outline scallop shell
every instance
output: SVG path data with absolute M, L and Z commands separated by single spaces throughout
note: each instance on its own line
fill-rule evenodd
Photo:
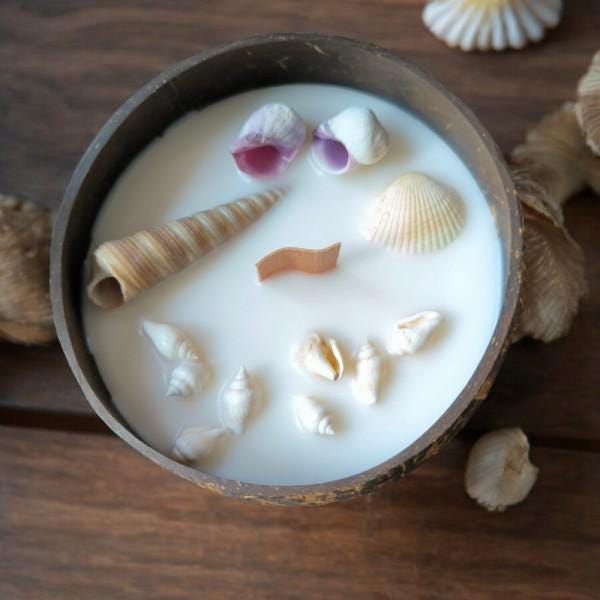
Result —
M 188 397 L 194 394 L 197 389 L 201 387 L 201 384 L 204 377 L 205 367 L 202 363 L 196 362 L 184 362 L 175 367 L 170 376 L 168 381 L 166 393 L 167 397 Z
M 420 173 L 412 172 L 401 176 L 392 183 L 375 200 L 374 205 L 370 207 L 364 221 L 361 233 L 365 239 L 401 253 L 419 253 L 439 250 L 454 240 L 462 230 L 465 221 L 462 203 L 455 194 L 429 177 Z
M 465 486 L 467 494 L 485 508 L 491 511 L 501 511 L 524 500 L 531 490 L 536 481 L 539 471 L 529 460 L 529 444 L 527 438 L 520 428 L 507 428 L 491 432 L 481 437 L 472 448 L 468 458 L 465 475 Z
M 393 355 L 401 356 L 407 354 L 413 354 L 423 346 L 433 331 L 442 321 L 442 315 L 435 311 L 423 311 L 396 321 L 387 345 L 388 352 Z
M 248 119 L 244 125 L 237 139 L 232 146 L 231 152 L 240 171 L 256 179 L 262 179 L 277 176 L 284 172 L 297 155 L 305 140 L 306 134 L 306 127 L 303 121 L 292 109 L 285 105 L 276 103 L 270 103 L 255 111 Z
M 52 227 L 52 214 L 48 209 L 15 197 L 0 194 L 0 339 L 25 344 L 41 344 L 53 341 L 56 337 L 49 296 L 49 252 Z
M 580 81 L 577 89 L 578 97 L 578 101 L 576 107 L 576 112 L 578 120 L 585 134 L 587 143 L 590 148 L 596 155 L 600 155 L 600 50 L 594 56 L 591 64 L 587 72 Z
M 221 428 L 213 428 L 202 426 L 184 429 L 178 436 L 171 454 L 178 461 L 187 463 L 197 461 L 208 457 L 215 449 L 220 439 L 225 435 L 226 431 Z
M 94 251 L 92 259 L 92 276 L 88 288 L 88 297 L 101 308 L 116 308 L 136 297 L 140 293 L 183 269 L 242 231 L 267 211 L 286 191 L 282 189 L 275 189 L 199 212 L 191 216 L 136 233 L 127 238 L 103 243 Z
M 319 169 L 332 174 L 343 174 L 358 165 L 371 165 L 381 160 L 389 150 L 389 136 L 371 109 L 360 107 L 350 107 L 318 126 L 313 133 L 313 138 L 311 147 L 313 159 Z
M 353 390 L 356 397 L 360 402 L 366 405 L 373 405 L 378 399 L 383 372 L 384 364 L 383 358 L 377 349 L 371 342 L 368 341 L 358 349 L 356 364 L 356 374 L 353 383 Z
M 192 339 L 185 333 L 176 327 L 168 324 L 154 322 L 149 320 L 144 320 L 142 324 L 142 330 L 151 342 L 160 355 L 169 360 L 199 362 L 201 354 L 199 349 Z
M 487 50 L 492 49 L 498 51 L 509 48 L 520 49 L 530 42 L 540 41 L 544 36 L 546 29 L 555 27 L 559 23 L 563 4 L 562 0 L 433 0 L 428 3 L 423 12 L 423 20 L 427 28 L 437 37 L 452 47 L 459 47 L 462 51 Z
M 300 430 L 307 433 L 322 435 L 334 435 L 335 431 L 333 426 L 332 417 L 327 410 L 323 402 L 311 397 L 302 395 L 294 396 L 294 413 L 297 424 Z
M 223 425 L 232 432 L 239 435 L 244 432 L 247 421 L 256 403 L 256 395 L 253 383 L 246 369 L 242 366 L 233 379 L 226 388 L 222 394 L 220 408 Z
M 310 374 L 324 378 L 333 381 L 337 381 L 342 377 L 344 370 L 344 364 L 342 356 L 336 341 L 331 338 L 325 341 L 317 333 L 310 333 L 295 351 L 294 360 L 298 368 Z

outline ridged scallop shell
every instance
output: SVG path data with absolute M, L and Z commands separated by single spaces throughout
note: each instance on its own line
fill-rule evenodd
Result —
M 384 366 L 383 357 L 377 349 L 371 342 L 368 341 L 358 349 L 356 360 L 356 373 L 353 382 L 353 390 L 356 397 L 362 404 L 371 405 L 375 403 L 378 399 Z
M 202 426 L 184 429 L 178 436 L 171 454 L 177 460 L 185 463 L 197 461 L 208 457 L 215 449 L 219 441 L 226 433 L 224 429 L 220 428 L 213 428 Z
M 462 230 L 465 222 L 464 210 L 461 200 L 450 190 L 424 174 L 413 172 L 401 176 L 392 183 L 375 200 L 374 204 L 369 208 L 362 225 L 361 233 L 365 239 L 400 253 L 421 253 L 439 250 L 454 240 Z
M 241 367 L 233 379 L 228 385 L 222 394 L 220 406 L 221 418 L 224 426 L 234 433 L 239 435 L 244 432 L 247 422 L 254 408 L 256 401 L 256 394 L 253 382 L 245 367 Z
M 498 51 L 509 48 L 520 49 L 530 42 L 540 41 L 544 36 L 546 29 L 554 27 L 560 22 L 563 0 L 433 0 L 428 3 L 423 12 L 423 20 L 427 28 L 437 37 L 452 47 L 458 47 L 465 51 L 479 50 L 484 51 L 492 49 Z
M 144 320 L 142 324 L 142 330 L 151 342 L 159 354 L 168 360 L 177 361 L 184 361 L 199 362 L 201 353 L 198 347 L 192 339 L 188 335 L 178 328 L 168 324 L 155 322 L 148 320 Z
M 395 322 L 387 345 L 388 352 L 393 355 L 401 356 L 407 354 L 413 354 L 423 346 L 431 334 L 443 320 L 441 314 L 435 311 L 423 311 L 401 319 Z
M 344 361 L 335 339 L 331 338 L 324 340 L 317 333 L 310 333 L 298 347 L 294 354 L 294 362 L 300 369 L 312 375 L 318 376 L 332 381 L 336 381 L 342 377 L 344 370 Z
M 332 417 L 327 410 L 323 402 L 314 398 L 307 396 L 299 395 L 294 397 L 294 412 L 297 424 L 300 430 L 307 433 L 322 435 L 334 435 L 335 431 L 333 426 Z
M 578 101 L 576 107 L 576 112 L 578 120 L 585 134 L 587 143 L 590 148 L 596 155 L 600 155 L 600 50 L 594 56 L 588 71 L 579 82 L 577 93 L 578 93 Z

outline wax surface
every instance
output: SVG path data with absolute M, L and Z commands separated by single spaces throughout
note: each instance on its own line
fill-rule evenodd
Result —
M 290 192 L 247 230 L 200 261 L 121 308 L 107 312 L 84 301 L 83 316 L 88 343 L 116 406 L 138 435 L 156 449 L 168 454 L 180 429 L 196 425 L 219 426 L 218 399 L 224 386 L 244 364 L 260 389 L 261 403 L 243 435 L 227 437 L 213 456 L 197 468 L 228 478 L 257 483 L 302 484 L 330 481 L 369 469 L 397 454 L 427 430 L 453 402 L 475 370 L 489 342 L 499 314 L 503 286 L 500 244 L 486 200 L 469 171 L 450 147 L 421 121 L 393 104 L 355 90 L 325 85 L 299 84 L 260 89 L 233 97 L 181 118 L 134 160 L 110 192 L 94 226 L 92 246 L 276 185 L 289 185 Z M 228 150 L 248 115 L 267 102 L 286 102 L 304 118 L 310 131 L 322 121 L 351 105 L 371 107 L 390 134 L 391 148 L 381 163 L 341 176 L 317 174 L 310 162 L 309 142 L 286 173 L 273 181 L 253 182 L 241 177 Z M 465 231 L 450 245 L 436 253 L 413 256 L 397 255 L 364 241 L 359 234 L 359 220 L 372 198 L 398 176 L 411 170 L 422 171 L 456 190 L 466 207 Z M 358 403 L 352 394 L 353 354 L 368 338 L 383 352 L 393 321 L 421 310 L 438 310 L 446 320 L 420 352 L 408 357 L 386 357 L 387 373 L 379 402 L 369 408 Z M 202 349 L 213 373 L 210 387 L 190 398 L 165 398 L 167 374 L 155 351 L 139 331 L 143 318 L 173 324 L 190 334 Z M 259 284 L 254 265 L 261 257 L 282 246 L 318 248 L 340 241 L 342 248 L 337 269 L 323 275 L 283 274 Z M 293 346 L 312 330 L 337 339 L 346 357 L 346 374 L 335 383 L 299 374 L 289 359 Z M 292 397 L 300 393 L 325 399 L 336 417 L 338 435 L 322 437 L 299 432 L 294 419 Z

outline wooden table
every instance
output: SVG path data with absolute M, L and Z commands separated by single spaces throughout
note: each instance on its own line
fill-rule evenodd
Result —
M 177 479 L 141 458 L 105 430 L 88 406 L 69 371 L 58 346 L 40 349 L 0 345 L 0 599 L 238 598 L 600 598 L 600 201 L 587 193 L 567 207 L 567 224 L 586 252 L 590 290 L 570 336 L 549 346 L 528 341 L 513 347 L 491 395 L 461 438 L 404 480 L 387 485 L 373 496 L 323 508 L 264 508 L 217 497 Z M 600 42 L 600 3 L 592 0 L 570 0 L 561 25 L 540 44 L 516 53 L 469 55 L 448 49 L 425 31 L 419 18 L 423 2 L 415 0 L 291 0 L 178 2 L 58 0 L 52 2 L 5 0 L 0 4 L 0 191 L 21 194 L 55 207 L 80 155 L 104 121 L 132 92 L 166 66 L 214 44 L 258 33 L 289 30 L 330 32 L 373 41 L 403 53 L 444 82 L 475 111 L 507 153 L 539 117 L 573 96 L 574 86 Z M 502 514 L 487 514 L 463 494 L 463 467 L 470 442 L 481 431 L 504 425 L 521 425 L 533 441 L 532 459 L 541 469 L 539 482 L 525 503 Z

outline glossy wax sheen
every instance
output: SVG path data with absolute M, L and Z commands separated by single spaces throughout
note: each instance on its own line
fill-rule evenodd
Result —
M 184 116 L 144 150 L 121 176 L 107 198 L 95 224 L 92 246 L 273 186 L 289 185 L 289 193 L 248 229 L 195 264 L 121 308 L 107 312 L 84 301 L 83 316 L 88 343 L 116 406 L 135 432 L 157 450 L 169 454 L 180 429 L 198 425 L 219 426 L 218 400 L 224 386 L 244 364 L 256 381 L 262 399 L 244 434 L 226 438 L 212 457 L 197 467 L 223 477 L 255 483 L 306 484 L 335 480 L 374 467 L 406 448 L 442 416 L 474 373 L 491 338 L 499 316 L 503 287 L 500 241 L 486 200 L 468 169 L 438 134 L 400 107 L 359 91 L 326 85 L 298 84 L 256 90 L 238 95 Z M 342 176 L 317 174 L 310 161 L 309 140 L 288 171 L 276 179 L 265 182 L 248 181 L 239 174 L 228 149 L 249 114 L 267 102 L 283 102 L 297 110 L 312 131 L 319 123 L 351 105 L 370 107 L 390 134 L 391 147 L 383 161 Z M 451 245 L 433 254 L 397 255 L 364 241 L 358 232 L 362 214 L 375 195 L 401 174 L 416 169 L 455 189 L 466 206 L 465 230 Z M 421 310 L 438 310 L 446 320 L 421 351 L 412 356 L 386 357 L 387 374 L 377 405 L 362 406 L 352 395 L 353 354 L 368 338 L 383 352 L 394 321 Z M 155 351 L 139 331 L 142 319 L 174 324 L 196 339 L 213 371 L 210 387 L 190 398 L 165 398 L 166 373 Z M 259 284 L 254 264 L 272 250 L 285 246 L 320 248 L 339 241 L 342 246 L 337 270 L 317 276 L 289 272 Z M 346 374 L 335 383 L 298 373 L 291 361 L 292 348 L 312 330 L 337 339 L 346 358 Z M 292 397 L 298 394 L 312 395 L 327 402 L 336 417 L 337 435 L 321 437 L 300 432 L 295 424 Z

